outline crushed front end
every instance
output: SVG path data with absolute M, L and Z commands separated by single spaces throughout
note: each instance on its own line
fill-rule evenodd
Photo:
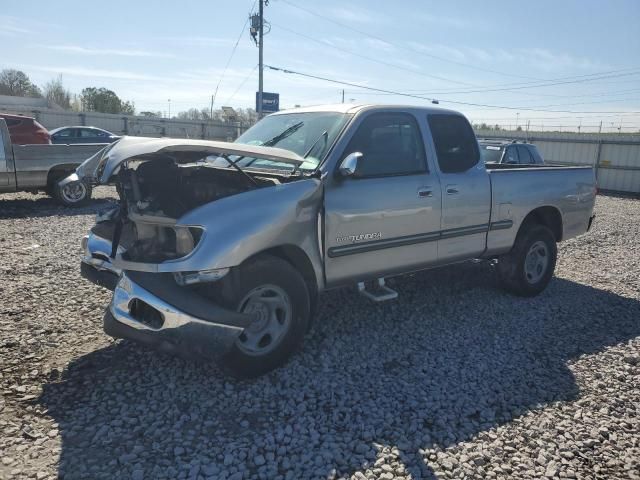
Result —
M 210 154 L 228 147 L 224 144 L 210 146 L 216 142 L 178 141 L 150 139 L 146 143 L 137 139 L 128 147 L 134 154 L 125 152 L 117 164 L 107 158 L 99 161 L 95 166 L 94 177 L 115 183 L 120 200 L 118 204 L 97 216 L 96 223 L 83 241 L 83 256 L 81 260 L 81 275 L 94 283 L 113 290 L 113 298 L 104 315 L 105 333 L 117 338 L 125 338 L 188 357 L 215 358 L 224 355 L 251 321 L 251 316 L 223 308 L 214 301 L 212 285 L 230 272 L 227 266 L 210 268 L 202 258 L 210 258 L 202 249 L 208 234 L 209 219 L 193 214 L 200 207 L 237 194 L 278 185 L 282 182 L 276 174 L 250 175 L 230 164 L 228 158 Z M 125 138 L 124 144 L 106 153 L 116 156 L 128 146 Z

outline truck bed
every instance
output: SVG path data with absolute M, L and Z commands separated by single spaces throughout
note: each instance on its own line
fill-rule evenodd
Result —
M 595 201 L 596 190 L 595 174 L 593 168 L 589 166 L 539 165 L 516 165 L 499 164 L 487 166 L 491 184 L 491 224 L 499 226 L 487 233 L 487 255 L 497 255 L 509 251 L 514 243 L 518 228 L 527 214 L 536 208 L 547 207 L 560 213 L 562 222 L 561 240 L 567 240 L 587 231 L 590 217 Z
M 9 167 L 9 171 L 14 170 L 18 190 L 33 188 L 41 188 L 47 185 L 48 172 L 52 168 L 68 167 L 67 170 L 72 170 L 99 150 L 105 147 L 105 144 L 36 144 L 32 145 L 13 145 L 14 162 Z

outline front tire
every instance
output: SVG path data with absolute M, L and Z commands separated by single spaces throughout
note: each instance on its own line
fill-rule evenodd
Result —
M 80 181 L 74 181 L 61 186 L 56 182 L 53 186 L 53 197 L 57 199 L 62 205 L 69 207 L 78 207 L 87 204 L 91 198 L 92 192 L 91 186 L 84 182 Z
M 233 270 L 216 284 L 216 299 L 225 307 L 241 312 L 250 313 L 255 316 L 255 320 L 240 336 L 228 354 L 223 357 L 222 365 L 238 377 L 254 377 L 265 373 L 285 363 L 291 355 L 301 344 L 309 322 L 310 314 L 310 301 L 308 289 L 303 277 L 291 264 L 277 257 L 263 255 Z
M 518 233 L 513 249 L 507 254 L 498 259 L 498 271 L 502 285 L 506 290 L 518 296 L 529 297 L 535 296 L 542 292 L 549 283 L 554 273 L 557 257 L 557 247 L 554 235 L 548 227 L 535 224 L 528 227 L 524 226 L 523 230 Z

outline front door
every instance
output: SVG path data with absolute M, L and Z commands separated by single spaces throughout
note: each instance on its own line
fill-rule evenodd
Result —
M 440 185 L 436 173 L 428 171 L 422 133 L 414 116 L 408 113 L 371 113 L 361 120 L 341 159 L 354 152 L 362 152 L 355 175 L 340 178 L 329 183 L 325 192 L 325 274 L 329 286 L 363 280 L 390 273 L 410 270 L 437 262 L 437 242 L 441 210 L 441 196 Z
M 442 190 L 442 208 L 441 235 L 438 244 L 438 259 L 440 263 L 446 263 L 473 258 L 482 254 L 486 246 L 486 237 L 489 227 L 491 199 L 491 190 L 489 176 L 481 159 L 475 135 L 467 120 L 462 115 L 448 114 L 429 114 L 428 122 L 436 152 Z

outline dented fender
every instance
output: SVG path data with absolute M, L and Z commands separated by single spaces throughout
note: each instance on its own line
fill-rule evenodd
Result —
M 319 179 L 307 178 L 301 180 L 254 190 L 224 198 L 201 206 L 187 213 L 176 221 L 177 226 L 200 226 L 205 230 L 196 248 L 187 256 L 154 264 L 125 261 L 117 257 L 113 263 L 121 269 L 151 272 L 186 272 L 235 267 L 254 255 L 273 248 L 291 245 L 296 246 L 303 250 L 312 263 L 318 286 L 324 285 L 322 262 L 318 240 L 318 217 L 322 203 L 322 185 Z

